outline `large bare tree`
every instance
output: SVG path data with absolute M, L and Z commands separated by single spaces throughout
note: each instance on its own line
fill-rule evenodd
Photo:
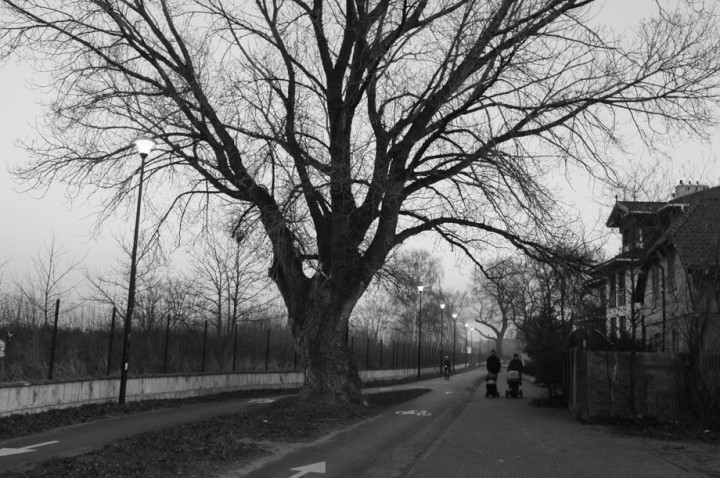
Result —
M 503 356 L 503 342 L 514 324 L 517 323 L 522 314 L 524 292 L 527 284 L 526 266 L 521 260 L 517 260 L 512 257 L 494 259 L 486 268 L 475 270 L 470 288 L 470 295 L 473 300 L 471 305 L 475 322 L 484 326 L 484 330 L 478 329 L 480 334 L 494 342 L 499 356 Z
M 151 135 L 160 145 L 148 161 L 148 180 L 173 186 L 172 205 L 186 213 L 193 204 L 215 209 L 222 198 L 241 209 L 239 230 L 262 229 L 270 246 L 269 272 L 285 302 L 306 375 L 304 392 L 360 400 L 359 382 L 343 339 L 350 312 L 392 249 L 418 234 L 433 233 L 471 255 L 495 236 L 537 257 L 552 241 L 557 224 L 544 175 L 570 162 L 602 177 L 612 169 L 605 156 L 607 142 L 619 141 L 615 127 L 622 122 L 635 126 L 647 140 L 670 129 L 701 130 L 712 123 L 720 56 L 718 21 L 714 13 L 684 1 L 678 11 L 668 11 L 639 27 L 634 38 L 620 39 L 591 22 L 597 0 L 349 0 L 343 3 L 318 0 L 74 0 L 61 2 L 0 0 L 0 50 L 3 57 L 18 53 L 48 71 L 57 94 L 40 141 L 34 145 L 35 161 L 19 173 L 42 184 L 57 180 L 115 191 L 109 209 L 133 193 L 139 174 L 130 144 L 137 135 Z

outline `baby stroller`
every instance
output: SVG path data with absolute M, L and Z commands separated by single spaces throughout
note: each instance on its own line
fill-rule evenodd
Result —
M 521 379 L 521 373 L 517 370 L 511 370 L 507 372 L 507 383 L 506 398 L 510 397 L 515 398 L 519 397 L 522 398 Z
M 488 373 L 486 377 L 486 397 L 499 397 L 497 386 L 497 374 Z

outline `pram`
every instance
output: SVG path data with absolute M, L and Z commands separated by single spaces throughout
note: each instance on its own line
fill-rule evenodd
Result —
M 507 372 L 507 383 L 506 398 L 515 398 L 523 396 L 521 386 L 521 373 L 517 370 L 511 370 Z
M 497 374 L 488 373 L 485 378 L 486 384 L 486 397 L 499 397 L 497 386 Z

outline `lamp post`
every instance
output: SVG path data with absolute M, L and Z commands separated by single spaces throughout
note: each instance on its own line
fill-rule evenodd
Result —
M 440 373 L 442 373 L 444 358 L 443 336 L 444 328 L 444 311 L 445 305 L 446 304 L 442 303 L 439 305 L 441 312 L 441 324 L 440 347 Z
M 119 404 L 125 404 L 130 342 L 131 322 L 135 299 L 135 290 L 137 262 L 137 252 L 142 194 L 144 177 L 145 161 L 155 145 L 152 139 L 145 137 L 140 137 L 135 142 L 136 148 L 141 158 L 141 163 L 138 190 L 138 194 L 133 241 L 131 257 L 128 299 L 125 323 L 123 344 L 121 376 L 119 396 Z
M 420 378 L 421 374 L 421 346 L 422 328 L 421 330 L 422 322 L 421 323 L 422 315 L 422 293 L 424 289 L 423 285 L 418 286 L 419 298 L 419 307 L 417 324 L 418 326 L 418 347 L 417 370 L 417 377 Z
M 467 352 L 468 344 L 468 327 L 469 327 L 467 323 L 465 323 L 465 355 L 464 353 L 465 357 L 466 370 L 468 367 L 468 356 Z
M 473 327 L 471 327 L 469 328 L 470 334 L 470 362 L 473 363 L 475 363 L 471 361 L 473 360 L 473 347 L 472 332 L 474 331 L 478 331 L 479 334 L 479 330 Z
M 457 324 L 457 320 L 456 320 L 458 315 L 457 313 L 453 313 L 452 315 L 453 319 L 453 365 L 452 363 L 453 369 L 453 373 L 455 372 L 456 350 L 456 340 Z

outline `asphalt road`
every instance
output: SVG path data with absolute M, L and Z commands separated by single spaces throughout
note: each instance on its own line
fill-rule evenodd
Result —
M 229 477 L 265 478 L 269 477 L 288 478 L 298 478 L 302 476 L 347 477 L 386 477 L 399 476 L 425 453 L 457 418 L 471 400 L 477 400 L 481 395 L 476 393 L 477 383 L 481 376 L 479 370 L 454 376 L 447 381 L 440 377 L 409 386 L 432 388 L 431 392 L 399 406 L 369 420 L 330 436 L 311 445 L 281 450 L 269 459 L 254 463 L 253 469 L 242 468 L 224 476 Z M 479 389 L 484 393 L 484 386 Z

